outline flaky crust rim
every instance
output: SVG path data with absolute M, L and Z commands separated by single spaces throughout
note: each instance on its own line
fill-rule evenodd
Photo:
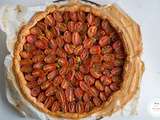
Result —
M 50 116 L 57 117 L 61 117 L 73 119 L 78 119 L 89 116 L 94 113 L 98 116 L 105 115 L 110 115 L 114 112 L 124 107 L 124 106 L 136 93 L 139 89 L 139 85 L 144 69 L 144 65 L 140 58 L 140 57 L 142 50 L 142 46 L 140 30 L 139 26 L 128 16 L 123 13 L 116 5 L 113 5 L 98 7 L 94 5 L 88 4 L 83 4 L 79 2 L 75 2 L 77 3 L 68 3 L 64 5 L 51 5 L 47 7 L 45 11 L 37 12 L 31 19 L 28 23 L 21 28 L 17 35 L 17 40 L 14 49 L 13 66 L 12 66 L 17 82 L 19 85 L 20 90 L 23 95 L 30 103 L 41 111 L 50 115 Z M 123 76 L 124 81 L 120 90 L 113 94 L 110 98 L 104 105 L 99 108 L 94 108 L 91 112 L 87 113 L 68 113 L 56 112 L 52 112 L 45 108 L 43 104 L 39 102 L 35 98 L 30 95 L 30 91 L 28 87 L 27 88 L 27 83 L 22 72 L 20 70 L 20 66 L 19 61 L 20 63 L 21 58 L 19 54 L 22 50 L 25 42 L 25 36 L 29 33 L 29 29 L 33 27 L 38 21 L 42 19 L 47 15 L 55 10 L 66 11 L 74 11 L 81 10 L 86 12 L 90 12 L 97 16 L 101 17 L 101 18 L 105 19 L 107 18 L 113 26 L 114 26 L 121 36 L 124 44 L 125 50 L 127 54 L 127 58 L 125 62 Z M 120 105 L 116 105 L 117 100 L 119 100 Z

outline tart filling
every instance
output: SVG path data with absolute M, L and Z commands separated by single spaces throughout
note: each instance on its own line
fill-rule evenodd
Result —
M 23 48 L 19 53 L 20 57 L 20 70 L 22 73 L 27 84 L 26 85 L 29 89 L 30 95 L 43 105 L 47 109 L 52 112 L 73 113 L 88 113 L 95 108 L 99 108 L 105 104 L 113 93 L 119 90 L 123 81 L 123 69 L 126 56 L 121 38 L 117 32 L 110 23 L 107 19 L 103 19 L 99 16 L 94 15 L 93 13 L 80 10 L 72 12 L 66 11 L 61 11 L 55 10 L 39 21 L 35 25 L 29 29 L 29 33 L 25 37 Z

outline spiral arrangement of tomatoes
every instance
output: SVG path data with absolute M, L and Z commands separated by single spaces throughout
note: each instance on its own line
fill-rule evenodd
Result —
M 123 68 L 126 57 L 122 41 L 119 35 L 109 22 L 107 19 L 103 19 L 90 13 L 85 12 L 81 11 L 71 12 L 63 11 L 65 12 L 55 11 L 49 14 L 43 19 L 37 22 L 35 26 L 30 29 L 30 33 L 25 38 L 25 44 L 23 45 L 23 49 L 20 53 L 21 58 L 20 63 L 21 72 L 24 74 L 24 77 L 27 82 L 27 85 L 30 90 L 31 95 L 36 98 L 39 102 L 43 103 L 45 107 L 51 111 L 55 112 L 57 111 L 75 113 L 82 113 L 91 111 L 93 108 L 102 106 L 114 92 L 120 89 L 121 84 L 123 80 L 122 76 L 123 72 Z

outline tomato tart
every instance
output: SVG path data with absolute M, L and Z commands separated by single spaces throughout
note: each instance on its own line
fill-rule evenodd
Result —
M 81 3 L 73 3 L 75 4 L 59 5 L 51 5 L 47 7 L 45 11 L 38 12 L 32 17 L 30 21 L 23 26 L 18 33 L 14 51 L 13 68 L 20 90 L 26 99 L 41 111 L 52 116 L 77 119 L 78 118 L 86 117 L 107 108 L 106 104 L 110 104 L 113 101 L 112 97 L 115 93 L 120 92 L 123 86 L 123 82 L 128 78 L 125 74 L 125 64 L 129 61 L 128 56 L 130 55 L 127 51 L 125 40 L 122 36 L 123 32 L 119 32 L 117 28 L 109 18 L 108 16 L 103 14 L 104 10 L 92 5 L 85 5 Z M 139 48 L 135 51 L 142 52 Z M 131 95 L 130 97 L 126 99 L 131 99 Z M 125 75 L 126 79 L 123 79 Z

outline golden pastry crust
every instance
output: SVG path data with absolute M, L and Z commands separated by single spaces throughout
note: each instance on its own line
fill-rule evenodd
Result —
M 139 84 L 144 68 L 143 62 L 141 61 L 140 56 L 142 51 L 142 47 L 141 38 L 139 27 L 136 23 L 127 16 L 124 16 L 122 12 L 117 9 L 117 6 L 113 5 L 109 6 L 97 7 L 93 5 L 88 5 L 77 2 L 78 3 L 69 3 L 65 5 L 51 5 L 47 7 L 45 11 L 36 13 L 28 23 L 21 28 L 17 36 L 17 41 L 15 45 L 13 63 L 13 69 L 22 94 L 23 94 L 25 98 L 41 111 L 46 113 L 54 117 L 60 117 L 76 119 L 86 117 L 94 113 L 99 116 L 102 115 L 110 115 L 124 106 L 136 93 L 139 88 Z M 125 50 L 127 54 L 127 58 L 125 62 L 123 76 L 124 81 L 122 86 L 120 90 L 113 94 L 110 98 L 105 104 L 105 105 L 100 108 L 94 108 L 91 112 L 85 113 L 74 113 L 52 112 L 45 108 L 43 104 L 37 101 L 38 100 L 30 95 L 30 90 L 26 85 L 27 83 L 25 79 L 23 74 L 20 69 L 20 63 L 19 63 L 21 59 L 20 54 L 19 56 L 21 50 L 22 51 L 25 40 L 25 36 L 29 34 L 29 29 L 33 27 L 36 23 L 55 10 L 64 11 L 75 11 L 79 10 L 93 13 L 93 14 L 102 18 L 105 19 L 107 18 L 110 22 L 116 29 L 121 35 L 124 44 Z M 116 102 L 118 99 L 120 103 L 120 107 L 116 107 Z

